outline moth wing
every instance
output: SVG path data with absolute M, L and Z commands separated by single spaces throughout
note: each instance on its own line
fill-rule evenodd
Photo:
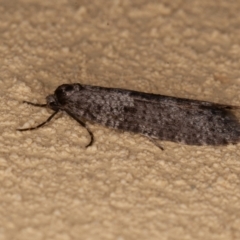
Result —
M 180 98 L 156 94 L 133 91 L 125 89 L 111 88 L 96 87 L 88 86 L 88 90 L 93 91 L 97 91 L 102 90 L 103 93 L 108 95 L 109 91 L 126 95 L 133 99 L 135 103 L 150 105 L 155 105 L 155 109 L 158 105 L 160 109 L 161 108 L 178 108 L 179 110 L 198 111 L 200 112 L 205 111 L 213 110 L 217 111 L 218 110 L 224 114 L 225 114 L 233 119 L 240 119 L 240 106 L 221 104 L 205 101 L 188 99 L 186 98 Z
M 150 94 L 138 92 L 133 92 L 130 96 L 134 98 L 134 101 L 139 102 L 143 102 L 161 105 L 162 106 L 172 106 L 181 108 L 196 109 L 224 109 L 229 110 L 240 109 L 240 106 L 229 105 L 221 104 L 205 101 L 197 100 L 193 100 L 184 98 L 180 98 L 167 96 L 154 94 Z
M 181 108 L 208 108 L 223 109 L 227 109 L 231 110 L 236 109 L 240 109 L 240 106 L 221 104 L 205 101 L 197 100 L 193 100 L 185 98 L 180 98 L 168 96 L 157 94 L 147 93 L 117 88 L 108 88 L 92 86 L 87 86 L 86 84 L 87 89 L 94 92 L 97 91 L 101 90 L 102 91 L 106 94 L 110 91 L 117 93 L 125 94 L 131 97 L 137 102 L 148 102 L 154 104 L 158 104 L 164 106 L 164 105 L 169 106 L 177 106 Z

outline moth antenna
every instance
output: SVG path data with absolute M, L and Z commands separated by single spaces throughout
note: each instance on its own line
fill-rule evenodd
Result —
M 47 107 L 47 104 L 39 104 L 26 101 L 23 101 L 23 103 L 24 103 L 38 107 Z
M 58 110 L 54 112 L 47 120 L 40 124 L 35 127 L 21 129 L 17 129 L 17 131 L 23 131 L 34 130 L 39 128 L 43 126 L 47 123 L 51 121 L 51 119 L 60 111 Z M 41 105 L 40 103 L 39 105 Z

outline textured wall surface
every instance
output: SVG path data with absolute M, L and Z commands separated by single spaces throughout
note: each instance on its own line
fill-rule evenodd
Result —
M 88 124 L 96 139 L 93 146 L 87 149 L 84 147 L 89 140 L 87 132 L 66 114 L 61 114 L 45 127 L 31 132 L 17 132 L 15 128 L 34 126 L 42 122 L 51 114 L 51 110 L 35 108 L 22 103 L 23 100 L 44 103 L 47 95 L 52 93 L 59 84 L 75 82 L 110 87 L 125 88 L 174 96 L 192 98 L 236 105 L 240 105 L 240 36 L 239 32 L 240 20 L 240 1 L 218 0 L 214 1 L 204 0 L 187 1 L 181 0 L 170 1 L 136 0 L 100 0 L 88 1 L 60 0 L 56 1 L 42 0 L 0 1 L 0 184 L 0 239 L 38 240 L 45 239 L 67 240 L 72 239 L 114 239 L 118 240 L 137 239 L 215 239 L 219 240 L 240 239 L 240 144 L 221 147 L 196 147 L 167 142 L 160 142 L 165 149 L 163 152 L 144 137 L 129 133 L 111 130 L 98 125 Z

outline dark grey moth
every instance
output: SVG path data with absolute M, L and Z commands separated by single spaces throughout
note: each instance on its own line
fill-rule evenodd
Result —
M 94 136 L 86 124 L 86 122 L 97 123 L 110 128 L 141 134 L 153 140 L 160 140 L 176 142 L 191 145 L 216 145 L 237 144 L 240 140 L 240 124 L 233 110 L 240 108 L 236 106 L 224 105 L 210 102 L 186 99 L 147 93 L 115 88 L 108 88 L 86 85 L 76 83 L 74 84 L 63 84 L 56 89 L 53 95 L 46 96 L 46 104 L 37 104 L 24 101 L 27 103 L 39 107 L 47 107 L 54 111 L 54 112 L 46 121 L 35 127 L 16 130 L 23 131 L 36 129 L 44 125 L 48 122 L 60 111 L 64 111 L 86 129 L 90 135 L 91 139 L 87 147 L 91 146 L 94 140 Z

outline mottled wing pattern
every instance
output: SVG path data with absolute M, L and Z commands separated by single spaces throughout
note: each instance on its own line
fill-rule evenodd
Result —
M 144 93 L 120 89 L 113 89 L 82 85 L 83 89 L 75 93 L 71 97 L 66 110 L 75 114 L 80 119 L 89 121 L 113 128 L 142 134 L 151 138 L 170 141 L 179 142 L 191 145 L 221 145 L 238 142 L 240 137 L 240 125 L 235 116 L 231 112 L 231 110 L 239 107 L 217 104 L 208 102 L 171 97 L 160 95 Z

